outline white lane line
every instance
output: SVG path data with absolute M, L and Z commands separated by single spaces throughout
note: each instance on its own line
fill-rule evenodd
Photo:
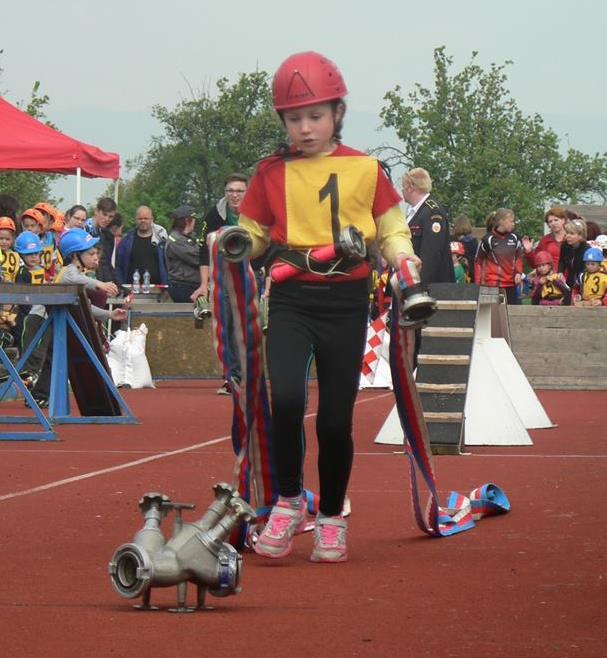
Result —
M 172 451 L 153 455 L 137 460 L 95 471 L 34 487 L 29 489 L 11 493 L 0 496 L 0 501 L 8 500 L 14 498 L 43 491 L 76 482 L 102 475 L 122 470 L 164 458 L 186 453 L 199 448 L 219 443 L 230 439 L 230 435 L 219 438 Z
M 522 454 L 473 454 L 468 455 L 477 458 L 533 458 L 542 459 L 546 458 L 565 459 L 574 458 L 584 459 L 607 458 L 607 454 L 532 454 L 528 455 Z
M 51 449 L 32 449 L 28 450 L 24 449 L 20 450 L 4 450 L 0 451 L 0 454 L 15 454 L 26 455 L 31 453 L 36 454 L 86 454 L 90 455 L 105 454 L 122 454 L 126 455 L 131 454 L 156 455 L 162 453 L 169 452 L 169 448 L 161 448 L 154 450 L 116 450 L 94 449 L 84 450 L 62 449 L 53 450 Z
M 448 457 L 453 458 L 471 457 L 483 459 L 484 458 L 534 458 L 541 459 L 545 458 L 562 459 L 586 459 L 607 458 L 607 454 L 589 454 L 585 455 L 577 454 L 532 454 L 528 455 L 524 454 L 485 454 L 463 453 L 459 455 L 432 455 L 435 459 L 439 458 L 443 459 Z M 389 452 L 356 452 L 356 456 L 373 456 L 404 455 L 404 451 L 393 451 Z
M 150 462 L 194 451 L 194 450 L 223 442 L 232 439 L 230 435 L 222 437 L 189 446 L 176 450 L 154 454 L 144 458 L 107 468 L 52 482 L 25 490 L 0 495 L 0 502 L 11 499 L 48 490 L 76 482 L 134 467 Z M 361 400 L 357 400 L 355 404 L 363 403 L 376 400 L 387 395 L 392 395 L 392 393 L 379 394 L 380 395 Z M 316 412 L 304 415 L 305 420 L 306 419 L 316 416 Z M 22 452 L 30 452 L 28 449 Z
M 74 454 L 94 455 L 103 454 L 137 454 L 150 455 L 158 458 L 175 454 L 167 449 L 155 450 L 111 450 L 97 449 L 84 450 L 62 449 L 27 449 L 17 450 L 8 449 L 0 451 L 0 454 Z M 459 455 L 435 455 L 435 457 L 464 457 L 487 458 L 525 458 L 584 459 L 607 458 L 607 454 L 489 454 L 463 453 Z M 406 454 L 402 451 L 388 450 L 384 452 L 355 451 L 355 456 L 376 456 L 380 457 Z M 210 444 L 206 443 L 187 447 L 182 450 L 194 452 L 200 447 L 204 447 Z M 225 436 L 220 439 L 216 439 L 217 442 L 225 441 Z M 228 452 L 232 449 L 226 448 L 222 452 Z M 131 464 L 141 463 L 138 461 Z

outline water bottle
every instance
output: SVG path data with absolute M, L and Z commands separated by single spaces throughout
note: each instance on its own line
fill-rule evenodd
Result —
M 136 269 L 133 274 L 133 278 L 132 289 L 133 294 L 138 294 L 141 292 L 140 279 L 140 275 L 139 270 Z
M 145 270 L 143 277 L 142 293 L 147 294 L 151 293 L 150 292 L 150 274 L 148 270 Z

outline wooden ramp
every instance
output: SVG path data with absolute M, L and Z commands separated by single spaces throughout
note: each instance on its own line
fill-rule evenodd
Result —
M 465 418 L 464 413 L 473 342 L 479 287 L 474 285 L 442 284 L 429 285 L 429 292 L 437 301 L 437 311 L 422 330 L 422 337 L 416 376 L 416 382 L 429 434 L 432 450 L 436 454 L 459 454 L 461 450 Z M 377 435 L 376 443 L 403 444 L 403 435 L 395 406 Z
M 437 311 L 423 330 L 416 377 L 417 388 L 424 412 L 424 418 L 428 428 L 432 450 L 435 454 L 458 454 L 461 450 L 465 418 L 464 412 L 471 360 L 479 287 L 474 285 L 434 284 L 429 286 L 429 292 L 438 302 Z
M 533 443 L 526 429 L 553 427 L 511 350 L 507 306 L 497 290 L 473 285 L 437 284 L 430 286 L 430 292 L 438 301 L 438 310 L 423 329 L 416 380 L 433 453 L 438 454 L 459 454 L 465 445 L 529 445 Z M 387 418 L 376 439 L 378 443 L 403 444 L 403 435 L 395 407 Z

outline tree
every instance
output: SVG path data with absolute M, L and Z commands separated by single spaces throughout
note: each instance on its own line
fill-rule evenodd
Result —
M 417 84 L 406 100 L 399 85 L 384 96 L 386 103 L 380 114 L 384 126 L 394 128 L 403 144 L 402 148 L 382 147 L 381 152 L 391 164 L 423 167 L 431 173 L 437 195 L 454 217 L 465 213 L 481 226 L 487 213 L 499 207 L 512 207 L 520 221 L 516 228 L 521 232 L 539 232 L 545 207 L 553 203 L 576 203 L 598 198 L 607 200 L 607 154 L 587 155 L 570 148 L 564 157 L 559 150 L 559 139 L 555 132 L 545 126 L 541 115 L 524 116 L 506 88 L 508 61 L 501 65 L 492 64 L 487 72 L 475 62 L 477 53 L 473 51 L 470 63 L 457 73 L 450 73 L 453 61 L 441 46 L 434 51 L 434 89 L 429 89 Z
M 55 200 L 51 198 L 50 188 L 52 183 L 59 176 L 26 171 L 0 172 L 0 193 L 11 195 L 18 200 L 22 210 L 29 208 L 39 202 L 44 201 L 55 203 Z M 56 127 L 45 119 L 44 109 L 49 103 L 49 95 L 39 95 L 40 82 L 36 81 L 32 88 L 31 97 L 27 105 L 23 108 L 23 103 L 16 104 L 31 116 L 52 127 Z M 0 78 L 4 69 L 0 68 Z M 0 55 L 4 52 L 0 49 Z
M 173 110 L 157 105 L 152 112 L 164 127 L 164 134 L 153 139 L 151 147 L 145 155 L 128 163 L 128 167 L 137 171 L 132 180 L 122 184 L 119 190 L 120 207 L 127 220 L 132 220 L 136 207 L 143 204 L 152 207 L 157 220 L 164 223 L 172 210 L 180 204 L 188 203 L 201 212 L 209 208 L 222 193 L 224 177 L 235 171 L 249 173 L 259 159 L 274 151 L 283 134 L 272 108 L 268 74 L 261 70 L 248 74 L 241 74 L 233 85 L 225 78 L 218 80 L 216 98 L 206 93 L 180 103 Z

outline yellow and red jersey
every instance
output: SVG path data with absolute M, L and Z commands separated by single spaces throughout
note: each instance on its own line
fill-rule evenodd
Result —
M 20 263 L 20 258 L 18 253 L 10 249 L 8 250 L 0 250 L 0 266 L 2 270 L 2 280 L 5 282 L 14 282 Z
M 253 222 L 275 244 L 302 251 L 335 244 L 342 229 L 351 225 L 363 233 L 366 242 L 374 241 L 378 233 L 377 219 L 399 204 L 400 197 L 385 175 L 377 160 L 363 153 L 339 144 L 333 153 L 307 157 L 296 154 L 269 157 L 259 165 L 240 208 L 242 225 L 249 228 Z M 365 263 L 350 272 L 350 279 L 366 277 L 369 273 L 369 263 Z M 409 234 L 403 219 L 402 235 L 407 241 Z M 299 275 L 301 279 L 315 278 L 308 271 Z

